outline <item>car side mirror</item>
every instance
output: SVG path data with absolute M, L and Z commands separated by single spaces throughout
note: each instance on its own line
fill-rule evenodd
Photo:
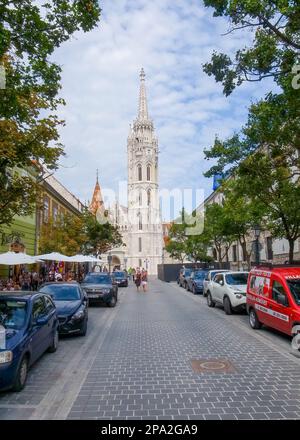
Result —
M 277 302 L 282 305 L 284 306 L 288 306 L 289 305 L 288 300 L 286 295 L 279 293 L 277 297 Z
M 222 280 L 221 279 L 219 283 L 222 287 L 224 285 L 224 281 Z

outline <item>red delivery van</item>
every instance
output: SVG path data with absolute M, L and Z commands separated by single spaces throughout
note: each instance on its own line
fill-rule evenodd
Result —
M 262 324 L 280 331 L 294 337 L 292 345 L 294 349 L 300 349 L 300 266 L 277 265 L 271 266 L 262 266 L 252 269 L 249 274 L 247 286 L 246 303 L 250 326 L 254 329 L 259 329 Z

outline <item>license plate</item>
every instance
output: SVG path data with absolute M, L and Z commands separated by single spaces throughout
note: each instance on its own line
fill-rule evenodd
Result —
M 99 298 L 100 296 L 101 295 L 93 294 L 89 294 L 88 297 L 91 298 Z

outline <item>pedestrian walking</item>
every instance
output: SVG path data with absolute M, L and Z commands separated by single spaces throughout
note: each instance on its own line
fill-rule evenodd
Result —
M 136 271 L 133 267 L 132 270 L 132 281 L 135 282 Z
M 39 275 L 35 270 L 32 274 L 32 289 L 33 291 L 37 291 L 38 289 L 39 279 Z
M 141 274 L 140 270 L 137 270 L 136 274 L 135 275 L 135 282 L 137 289 L 137 291 L 140 291 L 141 281 Z
M 143 269 L 142 271 L 141 278 L 141 282 L 144 293 L 145 292 L 147 291 L 148 277 L 147 271 Z

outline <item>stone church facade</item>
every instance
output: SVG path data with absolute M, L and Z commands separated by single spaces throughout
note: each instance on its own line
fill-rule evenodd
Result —
M 125 246 L 111 250 L 107 255 L 101 255 L 105 265 L 109 264 L 108 256 L 111 255 L 111 267 L 131 268 L 142 267 L 147 269 L 149 274 L 157 274 L 157 265 L 162 262 L 163 254 L 163 234 L 160 210 L 158 174 L 158 140 L 155 133 L 153 122 L 149 116 L 145 80 L 145 74 L 142 68 L 140 75 L 140 85 L 138 115 L 131 126 L 127 142 L 127 166 L 128 172 L 127 195 L 127 208 L 117 202 L 109 210 L 110 221 L 120 229 Z M 100 214 L 105 210 L 103 202 L 98 177 L 90 208 L 95 214 L 98 210 Z

